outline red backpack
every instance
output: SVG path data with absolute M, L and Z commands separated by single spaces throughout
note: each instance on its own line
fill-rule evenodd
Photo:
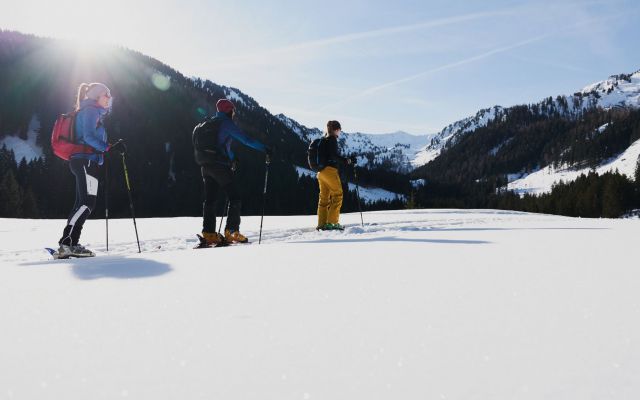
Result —
M 57 119 L 54 125 L 51 140 L 52 149 L 55 155 L 64 160 L 68 161 L 73 154 L 80 153 L 95 153 L 92 147 L 75 143 L 75 122 L 77 111 L 69 113 L 60 115 Z

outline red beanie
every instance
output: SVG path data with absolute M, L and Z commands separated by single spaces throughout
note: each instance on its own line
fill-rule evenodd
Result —
M 226 99 L 220 99 L 216 104 L 217 111 L 220 112 L 226 113 L 226 114 L 230 113 L 234 110 L 235 106 L 234 105 L 230 100 Z

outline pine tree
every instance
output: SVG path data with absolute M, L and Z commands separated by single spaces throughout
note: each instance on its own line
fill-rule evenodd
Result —
M 22 197 L 21 212 L 21 216 L 25 218 L 36 218 L 39 216 L 36 198 L 31 187 L 27 187 L 23 192 Z
M 21 212 L 21 197 L 20 188 L 16 180 L 12 170 L 8 170 L 2 177 L 0 181 L 0 217 L 19 217 Z
M 635 174 L 635 182 L 637 187 L 640 187 L 640 157 L 639 155 L 636 165 Z

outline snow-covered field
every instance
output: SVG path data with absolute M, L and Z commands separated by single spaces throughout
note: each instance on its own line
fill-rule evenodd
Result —
M 144 252 L 137 255 L 132 220 L 111 220 L 111 253 L 104 252 L 104 221 L 88 220 L 83 239 L 99 253 L 95 259 L 51 261 L 42 248 L 54 245 L 63 226 L 63 221 L 0 219 L 0 398 L 15 399 L 368 399 L 640 399 L 640 274 L 636 252 L 640 220 L 579 219 L 491 210 L 408 210 L 364 213 L 365 227 L 360 227 L 360 214 L 343 215 L 346 232 L 315 232 L 315 216 L 264 217 L 263 244 L 191 251 L 201 222 L 199 218 L 142 219 L 137 222 Z M 244 217 L 242 228 L 256 242 L 260 217 Z

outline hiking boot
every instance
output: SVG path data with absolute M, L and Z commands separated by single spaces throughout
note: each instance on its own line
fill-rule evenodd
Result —
M 249 242 L 248 238 L 243 235 L 238 231 L 231 232 L 229 229 L 225 229 L 225 239 L 230 243 L 247 243 Z
M 211 233 L 209 232 L 202 232 L 202 235 L 206 242 L 208 246 L 215 246 L 226 243 L 225 242 L 225 237 L 220 234 L 216 232 Z
M 58 250 L 57 249 L 57 254 L 54 254 L 54 258 L 61 259 L 67 259 L 71 257 L 73 252 L 71 246 L 63 244 L 60 244 L 60 246 Z
M 326 228 L 329 230 L 338 230 L 342 231 L 344 230 L 344 226 L 343 226 L 338 223 L 334 224 L 326 224 L 330 227 Z
M 89 249 L 85 248 L 83 245 L 79 244 L 76 245 L 72 246 L 71 245 L 72 253 L 73 251 L 72 256 L 77 257 L 95 257 L 95 253 Z
M 68 245 L 61 244 L 58 250 L 58 258 L 62 259 L 72 257 L 84 258 L 89 257 L 95 257 L 95 253 L 87 248 L 80 244 L 70 246 Z

